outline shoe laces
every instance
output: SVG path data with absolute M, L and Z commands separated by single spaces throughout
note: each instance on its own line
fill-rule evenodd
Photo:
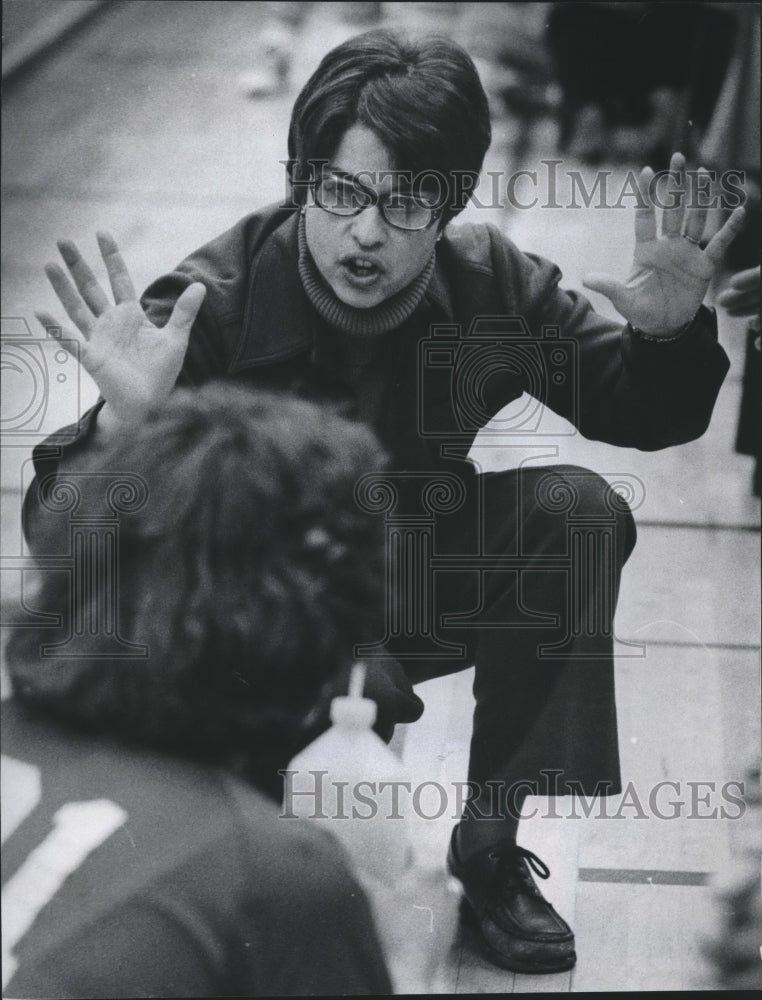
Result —
M 519 884 L 534 895 L 543 897 L 536 885 L 532 876 L 532 872 L 544 880 L 548 879 L 550 875 L 550 869 L 533 851 L 512 843 L 495 847 L 490 853 L 490 857 L 498 859 L 501 876 L 501 882 L 506 888 L 515 886 Z

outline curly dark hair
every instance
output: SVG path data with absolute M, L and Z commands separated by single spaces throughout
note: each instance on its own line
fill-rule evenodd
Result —
M 487 98 L 474 63 L 464 49 L 447 37 L 431 36 L 410 40 L 388 29 L 375 29 L 349 39 L 328 52 L 298 95 L 292 113 L 288 140 L 289 170 L 295 203 L 304 202 L 306 183 L 313 179 L 316 164 L 330 161 L 348 127 L 359 123 L 373 131 L 394 156 L 396 168 L 417 177 L 433 173 L 442 181 L 443 225 L 464 209 L 476 185 L 491 138 L 490 110 Z
M 117 611 L 121 639 L 148 647 L 148 655 L 106 659 L 87 629 L 71 630 L 65 658 L 49 655 L 50 646 L 62 637 L 46 628 L 17 628 L 8 641 L 8 666 L 16 696 L 65 722 L 125 740 L 236 764 L 261 784 L 286 762 L 298 739 L 299 725 L 326 686 L 351 660 L 353 643 L 369 638 L 382 603 L 383 551 L 380 523 L 356 506 L 352 490 L 362 474 L 384 467 L 384 453 L 367 427 L 308 401 L 219 383 L 178 391 L 138 429 L 122 436 L 83 468 L 84 475 L 137 476 L 145 486 L 146 503 L 119 516 Z M 108 581 L 73 594 L 67 573 L 47 572 L 42 574 L 38 605 L 65 614 L 73 599 L 81 620 L 89 621 Z M 65 474 L 54 483 L 57 489 L 67 486 Z

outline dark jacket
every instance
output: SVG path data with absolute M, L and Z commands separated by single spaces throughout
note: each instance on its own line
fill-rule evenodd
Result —
M 625 447 L 655 450 L 696 439 L 705 431 L 730 362 L 718 341 L 715 313 L 703 307 L 689 330 L 676 341 L 654 342 L 595 313 L 585 296 L 559 288 L 560 270 L 548 260 L 522 252 L 491 225 L 452 225 L 437 246 L 437 263 L 429 288 L 412 318 L 390 336 L 384 362 L 390 366 L 391 390 L 384 420 L 377 429 L 399 468 L 439 468 L 444 450 L 465 457 L 479 429 L 504 406 L 527 392 L 573 423 L 585 437 Z M 202 281 L 208 291 L 192 332 L 179 383 L 191 386 L 213 378 L 228 378 L 353 404 L 351 389 L 316 364 L 313 349 L 319 320 L 302 287 L 297 268 L 296 212 L 293 208 L 272 207 L 246 217 L 149 286 L 142 300 L 151 319 L 162 327 L 179 295 L 191 282 Z M 54 471 L 61 446 L 47 441 L 34 450 L 37 473 Z M 74 451 L 86 443 L 97 406 L 81 420 L 80 432 L 63 451 Z
M 526 391 L 572 422 L 586 438 L 650 451 L 693 440 L 705 431 L 730 362 L 717 341 L 716 316 L 704 307 L 687 334 L 674 342 L 654 342 L 595 313 L 586 297 L 559 288 L 560 270 L 548 261 L 522 252 L 491 225 L 452 225 L 437 247 L 437 262 L 432 282 L 414 316 L 391 336 L 387 359 L 392 368 L 392 393 L 381 435 L 399 461 L 411 453 L 411 438 L 418 438 L 415 457 L 432 456 L 437 464 L 444 444 L 466 452 L 480 428 L 505 405 Z M 313 350 L 319 319 L 304 293 L 297 270 L 296 211 L 272 208 L 249 216 L 183 261 L 176 270 L 151 284 L 143 300 L 156 325 L 164 325 L 180 292 L 193 281 L 202 281 L 208 292 L 191 337 L 180 381 L 193 385 L 215 376 L 279 386 L 314 395 L 334 395 L 341 390 L 315 368 Z

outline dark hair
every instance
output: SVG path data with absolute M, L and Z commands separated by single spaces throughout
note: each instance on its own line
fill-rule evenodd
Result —
M 119 738 L 225 762 L 239 760 L 250 777 L 264 785 L 293 750 L 302 719 L 316 703 L 322 688 L 351 662 L 353 643 L 376 638 L 373 616 L 382 605 L 383 547 L 380 523 L 358 507 L 352 493 L 359 476 L 384 464 L 380 449 L 370 430 L 330 409 L 288 396 L 212 383 L 195 390 L 180 390 L 141 427 L 117 441 L 79 474 L 79 483 L 108 472 L 118 490 L 120 481 L 141 482 L 145 501 L 119 516 L 118 622 L 121 639 L 148 646 L 148 655 L 117 659 L 103 656 L 102 637 L 76 636 L 66 659 L 43 654 L 43 648 L 66 637 L 45 628 L 17 628 L 8 642 L 8 662 L 15 695 L 65 722 Z M 87 622 L 104 593 L 69 593 L 68 573 L 44 572 L 38 604 L 49 611 L 66 610 L 72 595 Z M 64 474 L 53 489 L 68 488 Z
M 327 53 L 300 93 L 293 108 L 288 138 L 289 172 L 295 202 L 303 204 L 307 183 L 313 178 L 314 164 L 330 160 L 348 127 L 360 123 L 373 131 L 394 156 L 396 169 L 410 172 L 413 177 L 434 171 L 442 181 L 444 202 L 443 224 L 464 209 L 476 184 L 491 137 L 489 105 L 477 71 L 468 53 L 450 39 L 432 36 L 409 41 L 389 30 L 373 30 L 352 38 Z

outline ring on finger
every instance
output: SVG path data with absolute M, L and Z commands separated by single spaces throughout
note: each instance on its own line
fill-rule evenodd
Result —
M 695 245 L 700 246 L 701 241 L 698 239 L 693 238 L 693 237 L 686 233 L 682 233 L 682 238 Z

